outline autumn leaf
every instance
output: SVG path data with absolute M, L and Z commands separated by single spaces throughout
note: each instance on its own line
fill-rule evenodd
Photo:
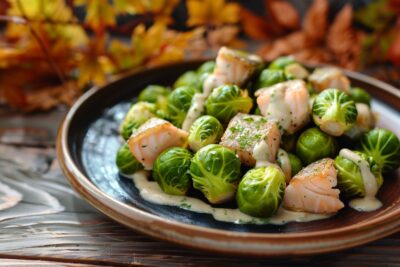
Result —
M 300 26 L 300 16 L 295 8 L 290 4 L 286 1 L 282 0 L 265 0 L 264 2 L 266 7 L 275 23 L 276 24 L 286 29 L 295 30 L 299 28 Z
M 328 0 L 315 0 L 311 6 L 308 10 L 305 16 L 303 23 L 303 29 L 306 34 L 310 39 L 316 43 L 320 43 L 324 40 L 328 27 L 328 18 L 329 4 Z
M 235 3 L 227 3 L 223 0 L 189 0 L 186 2 L 189 16 L 187 23 L 188 26 L 197 26 L 204 25 L 219 26 L 225 24 L 233 24 L 239 22 L 239 16 L 240 6 Z
M 249 37 L 256 40 L 265 40 L 269 39 L 273 37 L 275 33 L 275 30 L 271 24 L 267 22 L 265 18 L 256 15 L 250 11 L 244 8 L 241 8 L 240 13 L 240 19 L 242 26 L 243 30 L 246 34 Z
M 100 30 L 108 26 L 114 26 L 116 22 L 114 17 L 116 16 L 115 11 L 113 7 L 108 0 L 76 0 L 73 2 L 77 5 L 85 5 L 86 9 L 86 15 L 85 20 L 88 25 L 95 30 Z

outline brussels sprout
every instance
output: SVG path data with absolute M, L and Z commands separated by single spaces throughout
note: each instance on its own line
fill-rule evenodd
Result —
M 257 89 L 271 86 L 278 83 L 286 81 L 287 79 L 283 71 L 282 70 L 274 69 L 264 69 L 260 74 L 255 84 L 255 89 Z
M 140 95 L 139 93 L 138 101 L 142 101 L 151 103 L 156 104 L 158 108 L 163 109 L 165 109 L 167 104 L 167 100 L 169 95 L 171 91 L 165 87 L 158 85 L 149 85 L 141 91 Z
M 359 87 L 355 87 L 351 88 L 349 93 L 350 99 L 357 103 L 364 103 L 368 105 L 370 105 L 371 101 L 371 96 L 363 89 Z
M 240 161 L 236 156 L 234 152 L 220 145 L 212 144 L 200 149 L 193 158 L 190 167 L 190 171 L 193 181 L 193 187 L 201 191 L 208 200 L 211 203 L 215 204 L 224 202 L 233 198 L 235 194 L 237 186 L 237 183 L 240 177 Z
M 200 75 L 195 71 L 188 71 L 184 73 L 175 81 L 173 87 L 176 88 L 184 86 L 189 86 L 194 88 L 199 91 L 200 91 L 202 87 L 202 83 L 200 80 Z
M 360 169 L 356 163 L 340 155 L 338 155 L 335 159 L 334 165 L 337 171 L 337 180 L 339 189 L 342 194 L 348 198 L 363 197 L 365 196 L 365 190 L 363 178 Z M 383 178 L 381 174 L 378 166 L 375 162 L 372 157 L 369 157 L 364 153 L 357 151 L 354 152 L 369 163 L 371 173 L 375 176 L 377 183 L 379 189 L 383 183 Z
M 142 164 L 138 161 L 136 159 L 132 154 L 129 149 L 128 145 L 125 143 L 119 148 L 117 152 L 115 161 L 119 171 L 124 174 L 128 174 L 126 175 L 132 174 L 138 171 L 143 169 L 143 168 Z
M 138 102 L 133 104 L 129 110 L 126 114 L 125 117 L 120 126 L 120 133 L 122 137 L 126 140 L 131 136 L 132 132 L 138 128 L 149 119 L 156 116 L 156 107 L 154 104 L 145 102 Z
M 345 132 L 345 136 L 346 136 L 353 140 L 358 139 L 362 136 L 361 135 L 369 131 L 373 128 L 375 124 L 375 120 L 374 115 L 368 105 L 364 103 L 356 103 L 357 113 L 357 117 L 356 121 L 353 126 L 349 130 Z
M 394 170 L 400 166 L 400 142 L 398 137 L 394 133 L 389 130 L 381 128 L 376 128 L 371 131 L 363 135 L 361 138 L 359 147 L 360 147 L 362 152 L 363 152 L 368 156 L 372 157 L 379 167 L 382 172 Z
M 285 177 L 282 171 L 278 167 L 272 166 L 250 169 L 244 176 L 239 185 L 236 197 L 237 203 L 240 211 L 255 217 L 260 217 L 265 218 L 269 217 L 275 213 L 279 207 L 283 197 L 286 184 L 285 183 Z
M 166 150 L 158 156 L 155 162 L 153 169 L 153 176 L 154 180 L 158 183 L 160 187 L 165 193 L 173 195 L 185 195 L 189 189 L 191 185 L 190 168 L 191 160 L 192 156 L 189 150 L 179 147 L 174 147 Z
M 282 135 L 281 138 L 281 146 L 285 151 L 292 152 L 296 150 L 296 143 L 298 138 L 298 134 L 294 133 L 296 134 L 286 135 Z
M 215 117 L 223 123 L 227 123 L 236 114 L 240 112 L 244 113 L 248 113 L 251 109 L 253 104 L 253 100 L 247 95 L 247 91 L 242 91 L 238 86 L 234 85 L 223 85 L 214 89 L 211 94 L 208 98 L 206 102 L 206 113 Z
M 169 117 L 173 124 L 178 127 L 182 127 L 181 126 L 191 105 L 193 97 L 196 91 L 193 87 L 187 86 L 183 86 L 175 89 L 172 92 L 169 96 L 168 99 L 167 109 Z
M 304 165 L 307 165 L 320 159 L 327 157 L 332 158 L 336 155 L 337 151 L 337 144 L 335 139 L 331 136 L 323 132 L 317 128 L 310 128 L 303 132 L 300 136 L 297 142 L 296 147 L 296 154 L 301 160 Z
M 218 143 L 223 133 L 223 128 L 220 122 L 214 117 L 207 115 L 198 118 L 192 125 L 190 129 L 188 139 L 190 148 L 194 151 L 198 151 L 201 148 L 207 145 L 212 144 Z
M 291 56 L 282 56 L 284 57 L 280 57 L 271 62 L 271 63 L 268 68 L 271 69 L 278 69 L 282 70 L 287 66 L 296 62 L 294 58 Z
M 286 179 L 286 182 L 289 182 L 292 177 L 299 172 L 302 168 L 302 164 L 299 158 L 293 154 L 289 153 L 282 149 L 278 149 L 277 157 L 276 161 L 279 166 L 282 170 L 285 175 Z
M 214 70 L 216 64 L 215 61 L 208 61 L 204 63 L 197 69 L 197 73 L 201 75 L 202 74 L 208 73 L 212 73 Z
M 288 79 L 306 79 L 309 74 L 308 70 L 306 69 L 300 64 L 296 62 L 289 64 L 286 67 L 285 65 L 284 71 L 287 78 Z
M 349 96 L 345 93 L 336 89 L 326 89 L 317 96 L 314 100 L 312 110 L 314 122 L 319 126 L 321 130 L 331 135 L 335 136 L 339 136 L 343 134 L 346 130 L 350 129 L 355 122 L 357 118 L 357 111 L 356 106 L 353 100 L 350 100 Z

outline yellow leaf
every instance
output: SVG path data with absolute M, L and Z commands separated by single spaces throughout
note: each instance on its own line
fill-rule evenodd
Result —
M 187 23 L 188 26 L 209 25 L 215 26 L 219 26 L 225 24 L 233 24 L 239 22 L 239 16 L 240 6 L 235 3 L 225 3 L 225 0 L 188 0 L 187 3 L 188 14 L 189 16 Z
M 86 4 L 86 16 L 85 20 L 94 30 L 103 28 L 107 26 L 114 26 L 116 22 L 115 21 L 115 11 L 113 7 L 108 0 L 75 0 L 75 4 L 79 5 Z

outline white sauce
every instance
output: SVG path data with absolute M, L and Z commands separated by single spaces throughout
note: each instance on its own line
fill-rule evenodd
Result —
M 283 149 L 279 149 L 278 152 L 278 157 L 281 164 L 280 164 L 281 166 L 280 167 L 285 175 L 287 184 L 290 180 L 292 175 L 292 170 L 288 153 L 284 150 Z
M 269 162 L 271 157 L 270 153 L 270 149 L 268 145 L 265 140 L 262 140 L 255 144 L 255 145 L 252 152 L 252 155 L 256 162 L 255 168 L 264 167 L 272 165 L 276 165 L 270 162 Z
M 209 214 L 219 221 L 240 224 L 268 224 L 281 225 L 290 222 L 305 222 L 323 219 L 330 217 L 330 215 L 319 214 L 315 214 L 303 212 L 290 211 L 280 207 L 275 215 L 267 219 L 258 218 L 247 215 L 243 213 L 238 209 L 219 208 L 215 208 L 200 200 L 195 198 L 184 196 L 175 196 L 164 193 L 160 188 L 156 182 L 148 181 L 147 176 L 148 173 L 144 171 L 140 171 L 132 175 L 133 180 L 140 193 L 141 197 L 145 200 L 149 202 L 161 205 L 175 206 L 195 212 Z
M 265 117 L 271 120 L 275 120 L 280 127 L 281 133 L 290 127 L 291 119 L 290 109 L 289 105 L 285 102 L 285 93 L 286 89 L 284 85 L 279 87 L 274 87 L 270 92 L 266 92 L 270 95 L 270 101 L 266 110 L 262 113 Z
M 188 132 L 191 126 L 195 120 L 201 116 L 204 110 L 204 106 L 207 95 L 201 94 L 202 93 L 197 93 L 193 96 L 193 100 L 191 106 L 188 111 L 184 121 L 182 125 L 183 130 Z
M 365 191 L 365 197 L 351 200 L 349 203 L 349 206 L 358 211 L 368 212 L 373 211 L 379 209 L 383 204 L 375 197 L 378 190 L 377 182 L 375 177 L 370 170 L 370 167 L 367 161 L 363 159 L 358 155 L 352 151 L 348 149 L 342 149 L 339 154 L 343 157 L 355 163 L 359 167 L 362 177 L 364 185 Z

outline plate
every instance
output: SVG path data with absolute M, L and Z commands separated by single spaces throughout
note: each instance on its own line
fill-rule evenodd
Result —
M 304 223 L 290 223 L 282 226 L 270 225 L 245 225 L 215 221 L 211 215 L 192 212 L 176 207 L 152 204 L 142 199 L 132 181 L 119 174 L 114 162 L 116 152 L 121 142 L 118 133 L 118 127 L 130 104 L 144 87 L 149 84 L 160 84 L 169 85 L 183 72 L 197 68 L 203 61 L 191 61 L 142 70 L 125 76 L 101 88 L 93 88 L 83 95 L 69 111 L 60 128 L 57 143 L 58 157 L 62 168 L 73 187 L 92 205 L 111 218 L 131 228 L 153 237 L 196 248 L 222 253 L 258 256 L 312 254 L 344 249 L 369 242 L 383 237 L 400 230 L 400 171 L 388 174 L 378 196 L 383 203 L 383 207 L 377 211 L 366 213 L 357 212 L 349 208 L 342 209 L 335 217 L 323 220 Z M 388 128 L 400 136 L 400 91 L 385 83 L 358 73 L 345 71 L 354 86 L 363 87 L 374 96 L 373 108 L 379 115 L 378 126 Z

